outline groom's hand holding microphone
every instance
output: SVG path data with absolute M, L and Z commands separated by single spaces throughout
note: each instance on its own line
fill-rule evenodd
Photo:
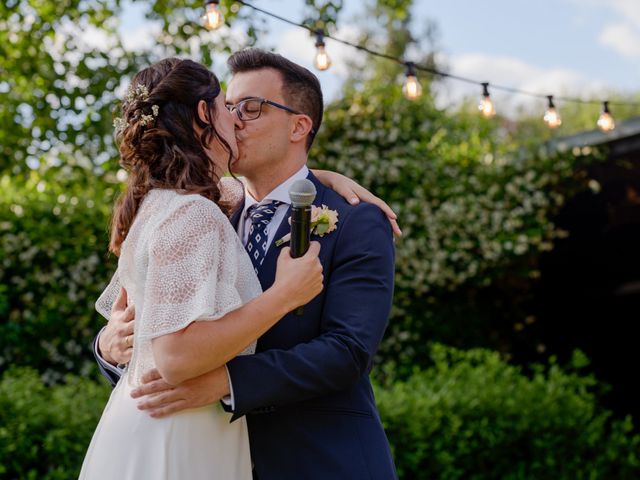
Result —
M 304 256 L 309 249 L 310 245 L 311 219 L 311 206 L 317 194 L 314 184 L 309 179 L 301 179 L 293 183 L 289 190 L 289 194 L 291 202 L 291 231 L 290 256 L 293 258 L 299 258 Z M 296 309 L 296 315 L 303 315 L 304 306 L 301 306 Z

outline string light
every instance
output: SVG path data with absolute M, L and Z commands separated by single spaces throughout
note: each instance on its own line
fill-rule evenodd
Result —
M 604 100 L 603 105 L 603 109 L 597 121 L 597 125 L 600 129 L 602 131 L 606 133 L 612 131 L 615 127 L 615 122 L 610 112 L 609 107 L 609 102 Z
M 443 78 L 451 79 L 483 87 L 483 97 L 479 105 L 482 115 L 488 118 L 492 117 L 497 113 L 490 99 L 488 89 L 488 82 L 479 82 L 473 79 L 441 71 L 428 66 L 411 63 L 412 67 L 411 79 L 407 67 L 407 78 L 403 86 L 403 92 L 407 98 L 415 99 L 421 94 L 421 88 L 417 80 L 416 71 L 422 71 Z M 349 46 L 365 53 L 397 63 L 408 67 L 409 63 L 399 58 L 373 50 L 365 45 L 358 44 L 323 33 L 321 43 L 324 48 L 324 37 L 329 38 L 336 42 Z M 313 34 L 319 33 L 309 26 L 296 22 L 260 8 L 242 0 L 236 0 L 235 4 L 243 5 L 263 14 L 294 26 L 305 29 Z M 598 126 L 605 131 L 609 131 L 614 128 L 615 124 L 608 108 L 609 104 L 615 104 L 611 102 L 605 102 L 605 106 L 598 120 Z M 498 85 L 491 83 L 492 89 L 536 98 L 549 99 L 549 95 L 544 95 L 507 86 Z M 583 99 L 576 97 L 567 97 L 563 96 L 554 98 L 567 103 L 590 104 L 600 104 L 600 101 Z M 548 117 L 548 114 L 553 112 L 549 108 L 545 114 L 545 120 L 551 129 L 556 121 L 548 122 L 547 117 L 552 121 L 552 116 Z M 622 102 L 617 102 L 616 105 L 640 107 L 640 103 Z M 561 124 L 560 116 L 556 110 L 557 127 Z M 316 41 L 318 49 L 316 56 L 316 64 L 321 48 Z M 207 0 L 208 4 L 213 0 Z M 323 61 L 321 57 L 321 67 Z
M 207 30 L 212 31 L 217 29 L 221 27 L 224 22 L 224 18 L 220 10 L 219 5 L 219 0 L 206 0 L 205 5 L 205 12 L 202 18 L 203 25 Z
M 315 67 L 319 70 L 324 71 L 328 69 L 331 65 L 331 60 L 325 50 L 324 33 L 321 29 L 316 32 L 316 41 L 315 45 L 317 50 L 314 62 Z
M 490 118 L 495 116 L 496 112 L 492 102 L 491 103 L 490 95 L 488 89 L 489 83 L 484 81 L 481 85 L 483 86 L 483 97 L 479 103 L 478 108 L 482 114 L 486 118 Z
M 406 76 L 405 81 L 402 88 L 402 91 L 406 98 L 410 100 L 414 100 L 420 97 L 422 93 L 422 88 L 417 78 L 415 67 L 415 64 L 412 62 L 406 62 Z
M 558 127 L 562 124 L 561 118 L 558 112 L 555 107 L 553 100 L 553 95 L 547 96 L 548 100 L 548 107 L 545 113 L 543 118 L 545 122 L 549 128 L 554 129 Z

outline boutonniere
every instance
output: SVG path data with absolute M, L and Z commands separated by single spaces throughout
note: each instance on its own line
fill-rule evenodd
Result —
M 311 216 L 311 234 L 320 236 L 321 237 L 336 230 L 338 221 L 338 212 L 335 210 L 331 210 L 325 205 L 319 207 L 312 205 Z M 289 233 L 275 242 L 275 245 L 279 247 L 283 244 L 290 241 L 291 234 Z M 289 216 L 289 223 L 291 223 L 291 219 Z

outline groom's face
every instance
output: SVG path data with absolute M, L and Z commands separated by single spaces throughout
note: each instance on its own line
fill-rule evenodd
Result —
M 250 179 L 271 172 L 283 162 L 290 144 L 289 135 L 291 118 L 287 112 L 267 104 L 262 104 L 259 118 L 248 120 L 240 120 L 236 110 L 234 115 L 239 154 L 238 158 L 232 165 L 233 172 L 245 176 Z M 234 74 L 228 85 L 226 98 L 227 104 L 235 104 L 250 98 L 260 98 L 283 104 L 287 104 L 282 94 L 282 79 L 278 71 L 268 68 Z

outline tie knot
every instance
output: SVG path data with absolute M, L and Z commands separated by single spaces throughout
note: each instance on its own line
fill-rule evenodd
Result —
M 268 203 L 262 204 L 254 204 L 247 210 L 247 214 L 250 220 L 252 225 L 257 224 L 262 224 L 267 225 L 272 219 L 276 212 L 278 207 L 284 203 L 276 200 Z

